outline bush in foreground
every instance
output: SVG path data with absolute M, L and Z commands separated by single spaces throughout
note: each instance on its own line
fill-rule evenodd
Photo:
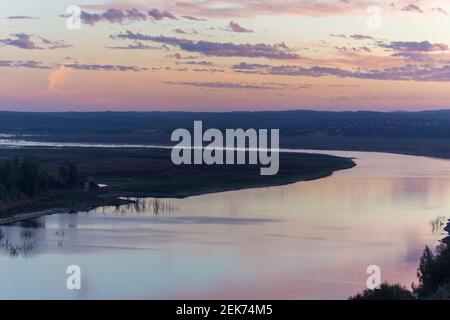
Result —
M 383 283 L 378 289 L 371 290 L 367 289 L 353 297 L 350 298 L 350 300 L 415 300 L 415 295 L 411 291 L 404 287 L 399 284 L 392 285 L 387 283 Z
M 400 300 L 423 299 L 430 299 L 435 300 L 450 299 L 450 246 L 441 243 L 434 252 L 427 246 L 422 255 L 417 272 L 417 276 L 419 281 L 418 285 L 412 285 L 412 291 L 397 284 L 392 285 L 387 283 L 382 284 L 380 289 L 372 290 L 366 290 L 349 299 L 354 300 Z

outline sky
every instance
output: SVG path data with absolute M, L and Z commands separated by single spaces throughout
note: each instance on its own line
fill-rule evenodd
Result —
M 214 111 L 310 109 L 317 110 L 424 110 L 450 108 L 450 1 L 418 0 L 377 1 L 357 0 L 181 0 L 177 1 L 69 0 L 18 0 L 12 1 L 0 0 L 0 110 L 31 111 L 84 111 L 109 110 Z

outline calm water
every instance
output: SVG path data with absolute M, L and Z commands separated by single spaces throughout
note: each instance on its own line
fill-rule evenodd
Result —
M 19 226 L 3 226 L 0 253 L 0 298 L 62 298 L 67 299 L 120 298 L 176 298 L 293 299 L 346 298 L 365 287 L 367 266 L 376 264 L 381 267 L 383 280 L 399 282 L 409 286 L 415 280 L 415 272 L 421 252 L 426 245 L 436 246 L 443 235 L 441 228 L 433 228 L 431 222 L 450 216 L 450 161 L 410 156 L 353 152 L 326 152 L 332 154 L 357 157 L 358 166 L 325 179 L 279 187 L 245 190 L 192 197 L 187 199 L 142 200 L 137 205 L 114 208 L 101 208 L 91 212 L 74 215 L 62 214 L 41 218 Z M 66 267 L 75 264 L 82 268 L 82 291 L 73 292 L 66 289 Z

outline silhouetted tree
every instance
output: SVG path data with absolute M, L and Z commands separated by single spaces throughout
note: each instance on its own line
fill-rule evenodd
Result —
M 422 255 L 418 269 L 417 274 L 419 281 L 419 285 L 413 287 L 414 292 L 418 295 L 419 298 L 425 298 L 434 293 L 445 284 L 450 283 L 450 251 L 449 247 L 442 243 L 436 250 L 436 254 L 434 254 L 430 248 L 426 247 Z
M 68 184 L 73 187 L 77 185 L 79 179 L 78 176 L 78 169 L 76 165 L 72 164 L 70 164 L 68 168 Z
M 63 184 L 67 184 L 69 174 L 67 169 L 66 166 L 62 165 L 60 165 L 59 170 L 59 175 L 60 179 Z
M 60 166 L 59 171 L 59 180 L 55 179 L 44 170 L 40 168 L 39 162 L 34 157 L 29 157 L 22 160 L 18 158 L 0 161 L 0 201 L 15 201 L 24 198 L 31 198 L 51 189 L 57 187 L 75 187 L 79 181 L 77 165 Z

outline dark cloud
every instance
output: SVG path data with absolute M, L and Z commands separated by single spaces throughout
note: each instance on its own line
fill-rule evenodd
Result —
M 423 13 L 423 10 L 418 6 L 414 4 L 410 4 L 402 8 L 402 11 L 410 11 L 414 12 Z
M 158 21 L 162 20 L 166 18 L 168 19 L 175 20 L 177 19 L 174 15 L 167 11 L 161 11 L 157 9 L 151 9 L 148 13 L 149 16 Z
M 189 33 L 179 28 L 175 28 L 177 29 L 174 29 L 174 32 L 178 34 L 189 34 Z
M 177 64 L 191 65 L 208 66 L 212 66 L 213 64 L 212 62 L 208 61 L 187 61 L 185 62 L 177 62 Z
M 175 54 L 165 56 L 168 58 L 174 58 L 178 60 L 188 60 L 202 58 L 199 56 L 183 56 L 179 53 L 175 53 Z
M 355 40 L 373 40 L 374 38 L 370 36 L 358 34 L 354 34 L 349 37 Z
M 83 23 L 89 25 L 94 25 L 100 21 L 104 20 L 103 19 L 102 14 L 89 13 L 85 11 L 82 11 L 80 15 L 80 18 Z
M 330 34 L 331 37 L 340 38 L 347 38 L 347 36 L 343 34 Z
M 42 62 L 34 61 L 30 60 L 26 61 L 18 61 L 4 60 L 0 60 L 0 67 L 22 68 L 39 69 L 51 69 L 51 67 L 42 65 Z
M 274 66 L 243 64 L 242 63 L 233 67 L 237 72 L 252 70 L 253 73 L 272 75 L 289 76 L 300 76 L 317 77 L 332 76 L 342 78 L 354 78 L 361 79 L 402 81 L 423 81 L 450 82 L 450 65 L 446 65 L 439 67 L 420 67 L 410 64 L 401 67 L 387 68 L 383 69 L 359 70 L 353 71 L 332 67 L 314 66 L 310 67 L 294 66 Z M 242 65 L 246 69 L 241 69 Z
M 270 67 L 270 65 L 264 64 L 252 64 L 244 62 L 239 63 L 241 64 L 235 65 L 231 68 L 233 69 L 242 70 L 253 70 L 262 68 L 266 68 Z
M 38 17 L 34 17 L 30 16 L 21 15 L 19 16 L 9 16 L 4 19 L 15 20 L 30 20 L 39 19 Z
M 67 48 L 72 46 L 67 44 L 63 40 L 52 41 L 47 39 L 39 36 L 30 35 L 28 34 L 20 33 L 18 34 L 11 34 L 12 38 L 0 39 L 0 45 L 7 46 L 11 46 L 23 49 L 32 50 L 54 49 Z
M 72 63 L 63 65 L 67 68 L 76 69 L 74 70 L 96 71 L 119 71 L 124 72 L 128 71 L 135 72 L 145 71 L 149 69 L 133 66 L 109 65 L 87 64 Z
M 227 30 L 232 32 L 241 33 L 252 33 L 255 31 L 242 27 L 239 23 L 231 21 L 228 26 Z
M 90 25 L 92 26 L 99 22 L 104 21 L 111 23 L 119 23 L 137 21 L 144 21 L 148 18 L 146 14 L 134 8 L 126 10 L 109 9 L 102 13 L 91 13 L 84 11 L 82 11 L 80 16 L 81 20 L 84 24 Z
M 168 19 L 176 20 L 178 18 L 171 13 L 167 11 L 163 11 L 158 9 L 152 9 L 147 12 L 143 12 L 135 8 L 125 10 L 121 10 L 112 8 L 105 11 L 101 13 L 94 13 L 88 12 L 83 10 L 80 17 L 82 22 L 85 24 L 93 26 L 99 22 L 120 23 L 140 21 L 145 21 L 149 18 L 155 21 L 160 21 L 167 18 Z M 187 16 L 193 21 L 194 17 Z
M 134 33 L 130 31 L 127 31 L 111 37 L 114 39 L 126 39 L 140 41 L 149 41 L 162 43 L 167 45 L 176 46 L 185 51 L 201 53 L 208 56 L 231 57 L 246 57 L 263 58 L 287 60 L 288 59 L 299 59 L 300 56 L 287 47 L 284 43 L 280 44 L 270 45 L 261 43 L 257 44 L 245 44 L 223 43 L 204 41 L 195 41 L 171 37 L 146 35 L 139 33 Z
M 137 41 L 132 44 L 130 44 L 126 46 L 111 46 L 106 48 L 117 50 L 155 50 L 162 49 L 161 47 L 153 46 L 146 45 L 141 42 Z
M 356 40 L 373 40 L 375 39 L 371 36 L 359 34 L 355 34 L 347 36 L 348 35 L 342 34 L 328 34 L 332 37 L 337 38 L 350 38 Z
M 39 36 L 36 36 L 40 39 L 47 49 L 55 49 L 68 48 L 72 47 L 72 45 L 66 44 L 64 41 L 60 40 L 52 41 Z
M 192 71 L 196 72 L 200 72 L 217 73 L 224 73 L 227 71 L 220 69 L 214 68 L 210 69 L 212 68 L 208 69 L 193 69 Z
M 116 39 L 125 39 L 141 41 L 149 41 L 163 43 L 168 45 L 179 46 L 186 44 L 193 43 L 193 41 L 192 40 L 182 39 L 172 37 L 162 36 L 157 36 L 147 35 L 140 33 L 135 33 L 130 31 L 126 31 L 126 32 L 111 36 L 111 38 Z
M 365 52 L 369 53 L 372 52 L 370 48 L 366 46 L 354 47 L 345 47 L 347 46 L 340 47 L 336 46 L 335 48 L 340 51 L 343 52 Z
M 247 57 L 277 59 L 300 59 L 299 55 L 290 51 L 279 45 L 270 45 L 261 43 L 257 44 L 245 44 L 223 43 L 204 41 L 195 42 L 181 43 L 180 48 L 186 51 L 193 52 L 199 52 L 209 56 L 232 57 Z
M 195 16 L 183 16 L 181 17 L 187 20 L 194 21 L 207 21 L 207 19 L 194 17 Z
M 312 86 L 307 84 L 303 85 L 297 84 L 293 85 L 282 83 L 261 83 L 257 84 L 253 83 L 242 83 L 220 82 L 164 82 L 165 84 L 174 85 L 190 86 L 195 87 L 211 89 L 228 89 L 251 90 L 278 90 L 291 88 L 302 89 L 306 89 Z
M 417 42 L 413 41 L 409 42 L 397 41 L 398 42 L 382 43 L 377 44 L 381 47 L 388 48 L 396 51 L 411 52 L 424 52 L 443 51 L 448 51 L 448 45 L 441 43 L 431 43 L 428 41 Z
M 392 57 L 400 57 L 410 61 L 425 63 L 431 63 L 434 61 L 433 60 L 428 53 L 424 52 L 415 52 L 408 51 L 404 52 L 397 52 L 393 54 L 392 53 Z
M 42 62 L 30 60 L 22 61 L 0 60 L 0 67 L 22 68 L 39 69 L 53 69 L 61 67 L 64 67 L 76 70 L 97 71 L 120 71 L 125 72 L 127 71 L 136 72 L 149 70 L 147 68 L 143 68 L 135 66 L 108 65 L 88 64 L 75 63 L 61 64 L 54 64 L 50 66 L 43 65 Z
M 43 49 L 39 47 L 31 40 L 31 36 L 26 34 L 14 34 L 10 36 L 12 36 L 15 38 L 0 39 L 0 44 L 10 46 L 12 46 L 23 49 Z

